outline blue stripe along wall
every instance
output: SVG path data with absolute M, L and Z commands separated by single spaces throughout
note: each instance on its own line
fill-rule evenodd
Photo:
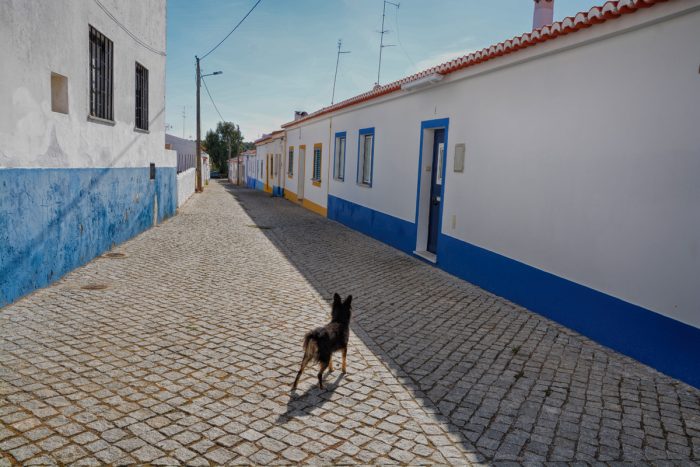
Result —
M 177 188 L 176 167 L 156 168 L 155 180 L 151 181 L 148 167 L 133 168 L 18 169 L 0 169 L 0 307 L 5 305 L 34 290 L 52 283 L 71 270 L 89 261 L 112 247 L 133 237 L 153 225 L 154 196 L 157 200 L 159 222 L 175 214 L 177 205 Z
M 700 329 L 685 324 L 654 312 L 463 241 L 441 233 L 438 242 L 437 267 L 575 330 L 611 348 L 634 358 L 660 371 L 700 389 Z M 417 232 L 415 224 L 330 195 L 328 199 L 328 217 L 409 254 L 415 249 Z

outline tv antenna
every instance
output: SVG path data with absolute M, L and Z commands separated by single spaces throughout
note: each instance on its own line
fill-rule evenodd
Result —
M 185 130 L 186 112 L 186 106 L 183 106 L 182 114 L 183 122 L 182 130 L 183 134 L 183 139 L 185 139 Z
M 334 78 L 332 96 L 331 105 L 333 105 L 336 85 L 337 75 L 338 73 L 339 61 L 341 54 L 348 54 L 352 52 L 350 51 L 345 51 L 341 50 L 342 48 L 342 39 L 338 39 L 338 45 L 337 58 Z
M 380 42 L 379 57 L 378 72 L 377 81 L 375 86 L 380 86 L 380 76 L 381 72 L 382 56 L 383 48 L 396 46 L 394 44 L 384 44 L 383 40 L 385 33 L 391 32 L 385 28 L 385 24 L 386 8 L 387 4 L 394 6 L 398 9 L 400 7 L 400 3 L 395 3 L 388 0 L 384 0 L 383 3 L 382 26 L 380 31 Z

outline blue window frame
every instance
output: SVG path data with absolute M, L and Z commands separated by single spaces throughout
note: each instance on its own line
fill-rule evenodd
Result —
M 375 137 L 375 130 L 373 126 L 372 128 L 359 129 L 358 150 L 357 173 L 357 183 L 368 187 L 372 187 L 373 175 L 374 143 Z
M 344 181 L 345 170 L 346 150 L 346 132 L 337 132 L 335 135 L 334 162 L 334 169 L 333 173 L 334 179 L 340 181 Z

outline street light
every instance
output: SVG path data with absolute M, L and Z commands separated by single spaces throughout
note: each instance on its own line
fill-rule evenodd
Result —
M 200 101 L 201 78 L 208 76 L 219 75 L 223 73 L 222 71 L 218 71 L 205 75 L 201 75 L 200 64 L 200 58 L 196 55 L 196 73 L 197 77 L 196 82 L 197 89 L 196 90 L 196 117 L 197 123 L 196 134 L 197 138 L 196 151 L 196 169 L 195 192 L 202 192 L 202 174 L 201 151 L 201 124 Z

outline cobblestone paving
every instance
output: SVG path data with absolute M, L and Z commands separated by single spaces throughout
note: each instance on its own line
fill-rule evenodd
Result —
M 39 291 L 0 311 L 0 464 L 48 465 L 53 464 L 95 465 L 136 463 L 204 465 L 236 464 L 343 463 L 461 464 L 479 457 L 469 452 L 436 416 L 435 411 L 416 398 L 385 365 L 379 349 L 361 329 L 351 336 L 347 375 L 342 378 L 338 369 L 326 377 L 326 390 L 317 389 L 314 368 L 306 373 L 296 394 L 289 391 L 302 356 L 301 342 L 304 332 L 327 321 L 329 305 L 264 234 L 219 183 L 212 183 L 204 194 L 194 197 L 175 218 L 114 249 L 124 257 L 103 257 L 70 274 L 54 286 Z
M 485 462 L 503 461 L 624 462 L 635 464 L 698 465 L 700 458 L 700 392 L 544 318 L 334 222 L 328 221 L 291 203 L 248 190 L 231 190 L 258 224 L 273 227 L 265 232 L 327 300 L 335 290 L 354 294 L 355 322 L 381 347 L 376 351 L 414 396 L 426 406 L 436 407 L 451 433 L 458 435 L 463 448 Z

